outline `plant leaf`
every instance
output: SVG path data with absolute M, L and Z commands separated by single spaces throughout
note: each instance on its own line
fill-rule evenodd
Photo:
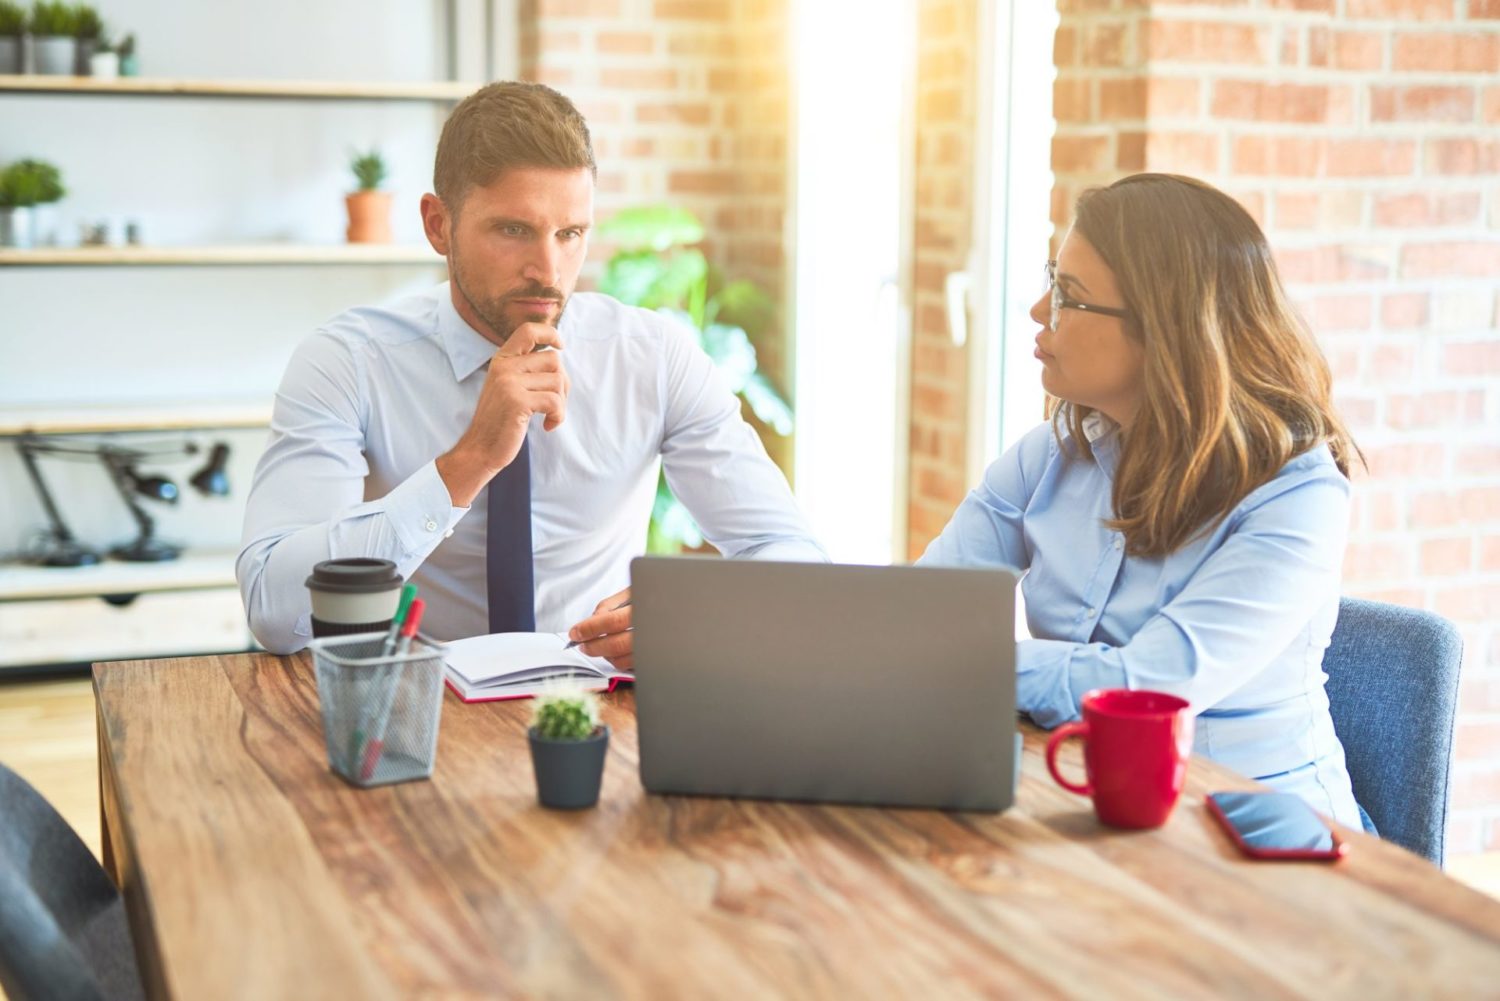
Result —
M 794 426 L 793 413 L 789 405 L 767 378 L 757 371 L 750 374 L 741 392 L 757 418 L 783 437 L 791 433 Z
M 653 507 L 653 519 L 658 536 L 677 544 L 678 548 L 701 546 L 704 540 L 701 531 L 687 510 L 671 491 L 663 475 L 659 478 L 656 498 Z
M 664 268 L 651 288 L 639 304 L 647 308 L 658 309 L 664 307 L 691 310 L 696 297 L 701 296 L 701 290 L 706 280 L 708 265 L 703 253 L 695 248 L 689 248 L 672 254 L 664 258 Z M 699 324 L 690 320 L 695 327 Z
M 620 246 L 625 251 L 651 250 L 662 253 L 674 247 L 693 244 L 703 240 L 705 230 L 701 222 L 691 211 L 675 206 L 658 205 L 627 208 L 600 224 L 596 231 L 597 237 Z
M 757 364 L 755 348 L 742 328 L 716 323 L 710 325 L 702 331 L 702 343 L 705 350 L 729 383 L 731 390 L 737 394 L 742 392 L 751 376 L 755 373 Z
M 766 329 L 774 322 L 777 310 L 774 301 L 758 285 L 746 280 L 738 280 L 727 284 L 716 293 L 713 298 L 716 308 L 716 319 L 722 322 L 742 327 L 748 332 L 758 333 Z
M 642 306 L 652 294 L 652 289 L 660 283 L 667 266 L 663 258 L 651 251 L 618 252 L 609 260 L 598 286 L 600 291 L 628 305 Z

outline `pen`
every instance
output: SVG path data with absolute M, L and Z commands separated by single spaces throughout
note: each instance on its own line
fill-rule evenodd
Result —
M 410 606 L 417 593 L 418 587 L 413 583 L 408 583 L 403 586 L 396 612 L 393 617 L 382 647 L 381 656 L 388 657 L 394 654 L 400 632 Z
M 417 584 L 408 583 L 403 586 L 395 613 L 382 645 L 379 656 L 383 659 L 395 656 L 399 636 L 410 607 L 417 593 Z M 349 766 L 351 770 L 360 762 L 364 750 L 368 713 L 361 707 L 354 730 L 351 735 L 348 757 Z M 377 668 L 377 688 L 379 692 L 384 692 L 384 685 L 378 683 L 386 678 L 387 668 Z
M 405 665 L 399 663 L 391 668 L 392 676 L 388 686 L 384 692 L 381 704 L 361 765 L 360 779 L 365 782 L 371 778 L 382 754 L 385 734 L 396 697 Z M 396 656 L 405 656 L 409 653 L 412 639 L 418 630 L 425 608 L 423 599 L 415 598 L 401 627 Z
M 418 628 L 425 609 L 425 602 L 421 599 L 414 599 L 407 617 L 400 631 L 397 648 L 397 656 L 404 656 L 409 652 L 412 640 Z
M 593 637 L 579 640 L 569 641 L 565 646 L 565 650 L 572 649 L 580 645 L 602 637 Z M 618 605 L 609 610 L 614 611 L 619 610 L 631 605 L 631 599 L 627 600 Z M 628 628 L 623 632 L 634 632 L 634 626 Z

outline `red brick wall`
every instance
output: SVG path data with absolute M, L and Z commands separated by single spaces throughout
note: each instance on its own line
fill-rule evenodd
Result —
M 1140 0 L 1064 0 L 1056 43 L 1054 220 L 1062 227 L 1081 188 L 1146 168 L 1199 175 L 1237 196 L 1265 226 L 1285 279 L 1318 335 L 1335 373 L 1338 402 L 1369 459 L 1369 471 L 1356 476 L 1354 513 L 1345 591 L 1437 611 L 1461 626 L 1466 651 L 1457 742 L 1450 852 L 1500 848 L 1500 280 L 1500 5 L 1488 0 L 1239 0 L 1147 3 Z
M 552 85 L 573 99 L 590 123 L 599 167 L 595 214 L 601 221 L 626 206 L 668 203 L 694 210 L 709 228 L 703 251 L 732 277 L 754 279 L 778 300 L 784 295 L 784 222 L 787 210 L 788 58 L 786 0 L 523 0 L 520 13 L 521 77 Z M 757 340 L 762 367 L 783 389 L 790 389 L 790 354 L 780 328 Z M 613 249 L 596 239 L 582 281 L 587 287 Z M 767 445 L 784 468 L 790 469 L 790 442 L 771 438 Z
M 975 0 L 927 0 L 919 5 L 917 68 L 912 365 L 910 444 L 909 556 L 914 560 L 941 529 L 967 491 L 965 464 L 967 395 L 965 352 L 951 343 L 943 289 L 947 273 L 965 269 L 970 248 L 975 115 L 977 5 Z
M 791 60 L 788 0 L 737 0 L 733 24 L 734 54 L 732 66 L 720 70 L 716 78 L 734 95 L 728 111 L 728 147 L 735 173 L 734 195 L 716 208 L 713 224 L 729 241 L 722 265 L 731 276 L 755 281 L 781 302 L 788 290 L 786 249 L 790 182 L 790 70 Z M 758 340 L 757 351 L 762 369 L 772 373 L 779 386 L 789 395 L 792 388 L 793 357 L 782 328 Z M 771 440 L 767 444 L 786 470 L 791 471 L 790 439 Z

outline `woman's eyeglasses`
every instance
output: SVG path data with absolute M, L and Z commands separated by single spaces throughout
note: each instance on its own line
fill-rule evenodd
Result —
M 1047 287 L 1050 293 L 1050 329 L 1056 331 L 1062 309 L 1071 309 L 1131 320 L 1132 314 L 1127 310 L 1086 303 L 1070 298 L 1065 295 L 1057 281 L 1057 260 L 1048 260 L 1046 264 L 1046 275 Z

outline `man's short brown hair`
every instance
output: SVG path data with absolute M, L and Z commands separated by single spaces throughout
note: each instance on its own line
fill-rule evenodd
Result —
M 516 168 L 588 169 L 597 178 L 597 168 L 586 121 L 568 98 L 541 83 L 498 82 L 487 85 L 462 101 L 451 113 L 442 130 L 435 159 L 434 192 L 454 212 L 472 187 L 490 184 L 506 170 Z

